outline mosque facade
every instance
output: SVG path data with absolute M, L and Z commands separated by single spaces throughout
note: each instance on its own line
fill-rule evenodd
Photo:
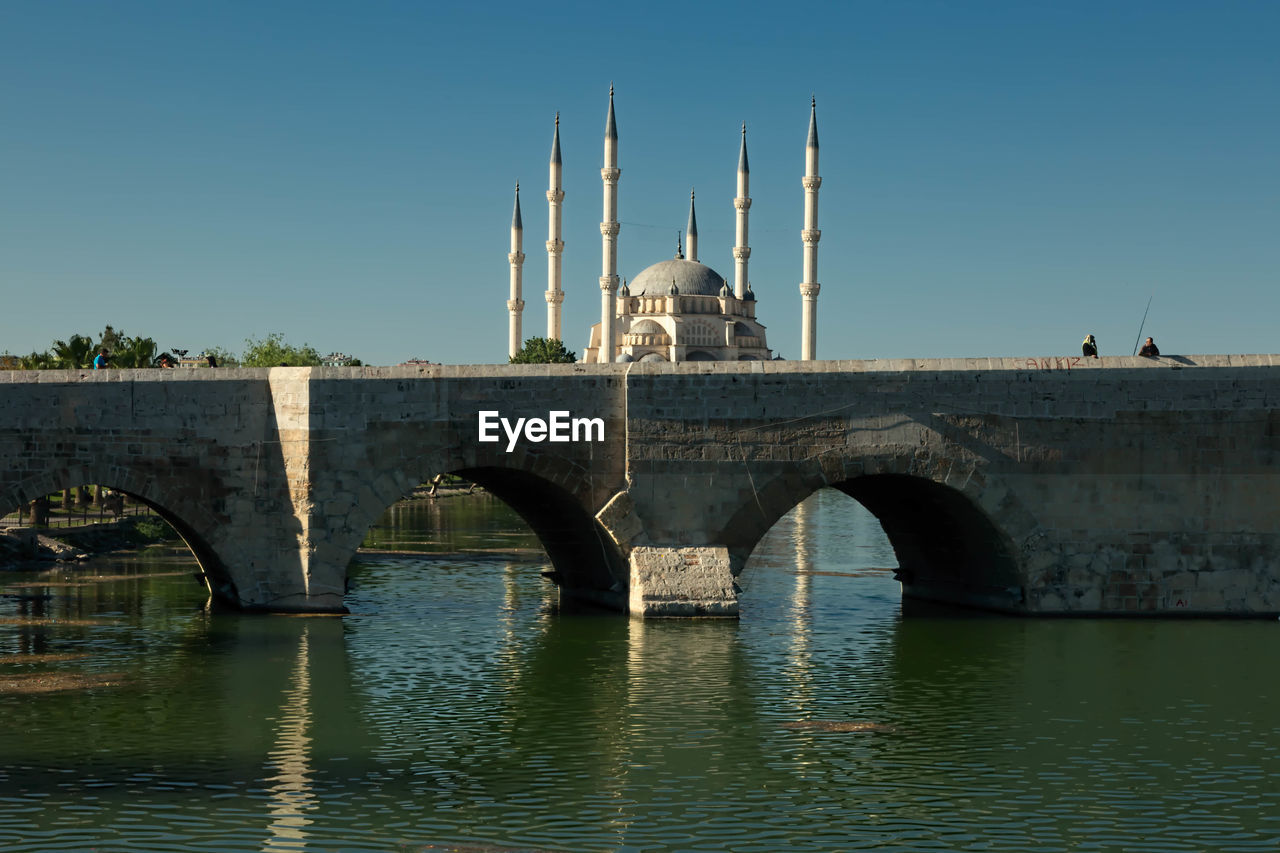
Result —
M 750 205 L 746 128 L 743 124 L 734 203 L 736 217 L 733 284 L 699 260 L 695 199 L 691 191 L 686 251 L 678 239 L 675 257 L 649 265 L 628 282 L 620 281 L 617 270 L 617 238 L 622 226 L 616 218 L 619 178 L 617 129 L 612 85 L 604 139 L 602 248 L 601 321 L 591 326 L 583 363 L 651 361 L 742 361 L 771 359 L 764 326 L 757 318 L 757 302 L 748 277 L 750 252 L 748 221 Z M 816 126 L 816 101 L 812 101 L 803 182 L 805 199 L 803 280 L 800 285 L 802 301 L 802 361 L 816 358 L 817 246 L 821 234 L 817 227 L 818 173 L 818 142 Z M 558 114 L 551 151 L 547 197 L 549 208 L 548 241 L 547 338 L 563 340 L 560 319 L 564 294 L 561 284 L 561 205 L 563 197 Z M 509 353 L 514 356 L 522 346 L 522 316 L 523 228 L 517 184 L 510 243 Z

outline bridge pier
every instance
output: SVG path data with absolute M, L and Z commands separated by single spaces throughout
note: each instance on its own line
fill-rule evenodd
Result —
M 631 550 L 629 610 L 632 616 L 648 618 L 703 616 L 708 617 L 738 617 L 738 586 L 734 581 L 729 550 L 724 547 L 670 547 L 637 546 Z

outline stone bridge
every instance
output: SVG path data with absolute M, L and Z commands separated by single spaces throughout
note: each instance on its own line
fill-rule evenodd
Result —
M 1062 358 L 652 364 L 0 372 L 0 514 L 65 487 L 93 483 L 116 488 L 149 504 L 178 530 L 199 560 L 214 597 L 248 609 L 341 611 L 347 567 L 368 529 L 391 504 L 435 473 L 454 472 L 489 489 L 522 515 L 547 548 L 561 592 L 642 615 L 736 615 L 738 572 L 769 526 L 812 492 L 828 485 L 851 495 L 878 517 L 896 552 L 905 595 L 1027 614 L 1223 614 L 1259 616 L 1280 614 L 1280 355 L 1086 359 Z M 527 419 L 514 445 L 497 419 Z

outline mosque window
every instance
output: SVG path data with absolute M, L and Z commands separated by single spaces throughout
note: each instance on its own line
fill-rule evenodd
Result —
M 698 321 L 686 324 L 682 331 L 680 343 L 692 346 L 713 346 L 718 343 L 716 331 L 711 325 L 705 322 Z

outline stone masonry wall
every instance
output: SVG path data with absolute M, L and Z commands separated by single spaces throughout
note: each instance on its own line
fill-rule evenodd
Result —
M 455 366 L 230 370 L 0 372 L 0 511 L 79 482 L 108 484 L 145 498 L 179 523 L 219 594 L 245 605 L 270 609 L 339 609 L 348 560 L 369 526 L 394 499 L 434 472 L 468 470 L 524 513 L 553 551 L 562 584 L 621 607 L 634 591 L 637 547 L 644 566 L 666 566 L 662 551 L 715 547 L 734 573 L 769 526 L 815 488 L 834 484 L 878 511 L 900 554 L 907 592 L 1031 613 L 1280 613 L 1280 355 L 1086 359 L 1070 358 L 581 365 Z M 476 413 L 486 408 L 514 417 L 545 416 L 552 408 L 605 419 L 607 441 L 596 443 L 479 443 Z M 731 612 L 723 577 L 683 589 L 645 571 L 645 582 L 676 610 L 682 597 L 705 612 Z M 976 559 L 984 547 L 1008 557 L 988 577 Z M 948 535 L 947 548 L 921 551 L 911 543 Z M 926 558 L 946 551 L 968 560 L 960 568 Z

